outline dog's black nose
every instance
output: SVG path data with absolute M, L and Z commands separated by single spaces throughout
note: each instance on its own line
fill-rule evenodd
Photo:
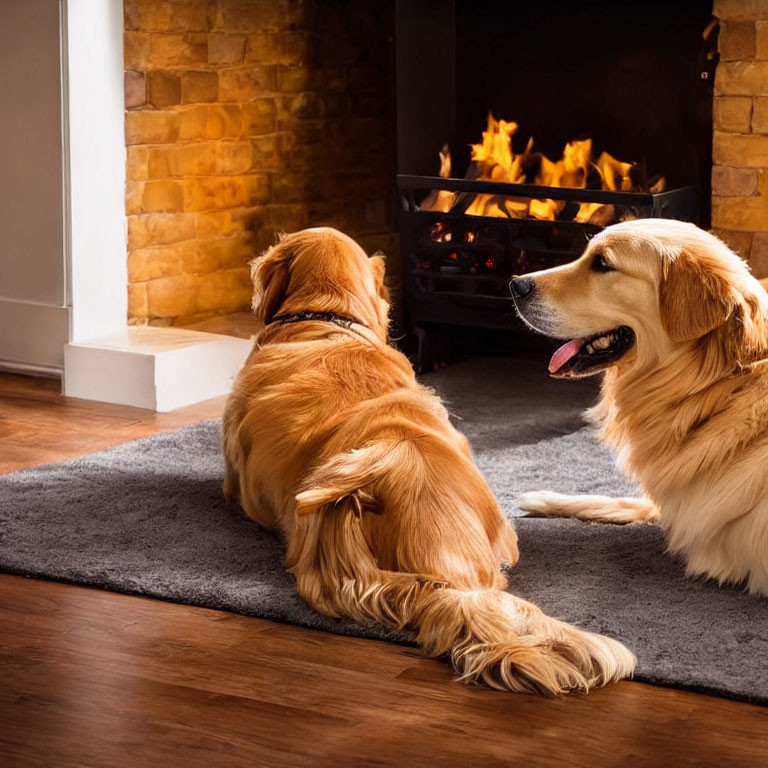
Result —
M 510 287 L 512 293 L 515 298 L 524 298 L 533 292 L 536 283 L 529 277 L 522 276 L 520 277 L 515 277 L 511 280 Z

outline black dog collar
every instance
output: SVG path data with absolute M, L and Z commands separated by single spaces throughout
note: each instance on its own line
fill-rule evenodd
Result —
M 300 313 L 275 315 L 266 325 L 277 323 L 282 324 L 288 324 L 307 321 L 316 321 L 329 322 L 346 329 L 350 329 L 352 325 L 360 325 L 367 328 L 367 326 L 359 320 L 332 312 L 308 311 L 298 312 Z

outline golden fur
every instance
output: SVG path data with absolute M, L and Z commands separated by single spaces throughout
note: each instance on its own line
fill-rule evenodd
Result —
M 613 225 L 591 240 L 583 256 L 567 266 L 528 275 L 535 283 L 535 296 L 522 313 L 536 329 L 561 338 L 583 338 L 621 326 L 631 327 L 637 337 L 634 347 L 605 371 L 600 401 L 589 413 L 599 426 L 602 439 L 615 449 L 619 466 L 642 486 L 649 499 L 611 499 L 604 497 L 568 497 L 544 491 L 523 495 L 521 506 L 538 514 L 565 515 L 609 522 L 658 522 L 666 529 L 669 550 L 683 556 L 689 574 L 709 576 L 721 582 L 745 583 L 751 592 L 768 596 L 768 296 L 743 261 L 720 240 L 689 223 L 648 219 Z M 614 271 L 600 272 L 591 267 L 597 253 L 603 255 Z
M 412 630 L 426 654 L 449 657 L 463 681 L 481 681 L 497 688 L 555 694 L 574 689 L 586 690 L 632 673 L 634 658 L 620 643 L 547 617 L 535 606 L 506 592 L 500 562 L 518 560 L 516 536 L 474 463 L 467 440 L 453 428 L 438 397 L 417 383 L 406 357 L 386 344 L 388 306 L 380 257 L 369 258 L 353 240 L 333 229 L 311 229 L 285 237 L 252 264 L 255 312 L 262 326 L 250 357 L 237 379 L 224 415 L 225 494 L 252 519 L 283 536 L 287 546 L 286 562 L 300 595 L 318 612 Z M 350 329 L 315 320 L 289 324 L 269 323 L 274 315 L 310 311 L 333 311 L 361 321 Z

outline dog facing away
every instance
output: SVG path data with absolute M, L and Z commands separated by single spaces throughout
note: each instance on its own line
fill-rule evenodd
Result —
M 368 256 L 352 239 L 334 229 L 320 228 L 289 235 L 253 262 L 254 308 L 260 328 L 251 354 L 237 380 L 224 412 L 225 495 L 257 523 L 282 535 L 287 545 L 286 561 L 301 596 L 318 612 L 410 630 L 427 655 L 449 657 L 461 680 L 483 682 L 496 688 L 553 695 L 576 689 L 584 691 L 631 674 L 635 658 L 616 640 L 582 631 L 543 614 L 536 606 L 507 593 L 499 564 L 518 560 L 517 537 L 474 463 L 467 440 L 453 428 L 438 397 L 417 383 L 407 358 L 387 344 L 388 307 L 382 258 Z
M 589 414 L 599 427 L 602 439 L 615 450 L 619 467 L 641 485 L 648 499 L 611 499 L 607 497 L 571 497 L 544 491 L 524 494 L 519 505 L 535 514 L 572 517 L 605 522 L 658 522 L 666 531 L 669 550 L 683 557 L 690 575 L 702 575 L 726 583 L 745 583 L 751 593 L 768 594 L 768 296 L 743 261 L 720 240 L 691 224 L 668 220 L 645 219 L 610 226 L 591 240 L 584 254 L 571 264 L 515 278 L 511 285 L 519 315 L 535 330 L 567 341 L 554 353 L 548 369 L 553 376 L 571 379 L 604 371 L 601 398 Z

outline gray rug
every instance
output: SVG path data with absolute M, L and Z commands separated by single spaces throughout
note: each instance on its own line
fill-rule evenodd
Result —
M 294 593 L 291 580 L 281 568 L 281 543 L 225 507 L 220 492 L 222 469 L 219 422 L 210 421 L 80 458 L 0 477 L 0 570 L 94 586 L 241 613 L 343 634 L 407 641 L 378 627 L 328 619 L 312 612 Z M 537 603 L 550 614 L 622 640 L 638 657 L 637 679 L 768 704 L 768 601 L 749 597 L 739 590 L 686 579 L 679 564 L 664 554 L 660 531 L 646 526 L 612 527 L 562 520 L 522 519 L 517 521 L 522 557 L 510 574 L 511 590 Z M 544 488 L 568 492 L 626 494 L 634 491 L 615 471 L 610 457 L 583 422 L 579 413 L 596 397 L 592 386 L 549 380 L 542 362 L 489 359 L 466 362 L 424 378 L 445 396 L 458 425 L 470 438 L 479 463 L 506 513 L 516 515 L 512 501 L 521 491 Z

